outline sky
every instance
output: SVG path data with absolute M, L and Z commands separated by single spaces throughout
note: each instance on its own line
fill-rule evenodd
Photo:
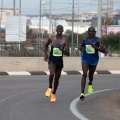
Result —
M 44 14 L 49 14 L 51 10 L 51 14 L 72 14 L 73 10 L 73 0 L 45 0 L 41 0 L 41 13 Z M 86 13 L 92 11 L 98 11 L 98 0 L 74 0 L 74 13 L 78 13 L 78 11 L 84 13 Z M 40 12 L 40 0 L 21 0 L 21 13 L 25 15 L 26 14 L 32 15 L 35 14 L 39 14 Z M 7 8 L 13 8 L 13 2 L 14 0 L 0 0 L 0 5 L 1 5 L 0 7 Z M 120 0 L 113 0 L 113 10 L 120 9 Z M 105 11 L 107 11 L 107 0 L 103 0 L 102 1 L 102 9 Z M 20 0 L 15 0 L 16 5 L 15 3 L 16 8 L 20 8 L 19 6 Z M 3 1 L 3 5 L 2 2 Z M 51 5 L 50 2 L 51 1 Z M 109 1 L 111 0 L 108 0 Z M 51 6 L 51 9 L 50 8 Z

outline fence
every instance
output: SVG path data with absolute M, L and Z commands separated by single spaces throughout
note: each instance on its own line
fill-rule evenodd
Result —
M 0 56 L 3 57 L 43 57 L 44 55 L 44 45 L 43 43 L 39 43 L 23 42 L 18 43 L 20 42 L 1 42 L 0 45 Z M 81 53 L 78 48 L 78 45 L 73 45 L 73 47 L 74 51 L 72 56 L 80 56 L 81 54 Z M 71 46 L 70 48 L 70 55 L 71 53 Z

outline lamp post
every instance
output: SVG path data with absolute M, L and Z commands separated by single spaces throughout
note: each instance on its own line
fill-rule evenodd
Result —
M 73 46 L 73 38 L 74 26 L 74 0 L 73 0 L 72 7 L 72 34 L 71 47 L 71 55 L 73 56 L 74 51 Z
M 51 0 L 50 1 L 50 6 L 49 19 L 49 38 L 51 35 Z
M 98 0 L 98 19 L 97 32 L 97 36 L 101 38 L 101 20 L 102 8 L 102 0 Z
M 39 30 L 38 43 L 38 56 L 39 56 L 41 52 L 40 48 L 41 50 L 41 4 L 42 0 L 40 0 L 39 5 L 40 9 L 39 7 Z
M 78 15 L 77 28 L 77 48 L 78 46 L 78 37 L 79 25 L 79 0 L 78 1 Z
M 2 20 L 2 10 L 3 4 L 3 0 L 1 2 L 1 13 L 0 24 L 0 30 L 1 32 L 1 28 Z
M 0 42 L 2 42 L 2 35 L 1 31 L 2 21 L 2 10 L 3 4 L 3 0 L 1 2 L 1 14 L 0 18 L 1 16 L 0 21 Z
M 102 9 L 102 0 L 98 0 L 98 21 L 97 32 L 97 36 L 101 38 L 101 23 Z M 102 57 L 104 56 L 104 54 L 99 52 L 99 56 Z
M 19 14 L 21 15 L 21 0 L 19 2 L 19 11 L 20 13 Z
M 13 13 L 15 16 L 15 0 L 13 0 L 13 10 L 14 8 Z

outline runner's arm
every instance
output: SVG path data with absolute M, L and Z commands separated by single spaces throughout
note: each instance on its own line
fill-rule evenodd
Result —
M 84 42 L 85 38 L 84 38 L 81 45 L 79 49 L 80 49 L 81 52 L 85 51 L 84 50 Z
M 68 41 L 66 40 L 65 42 L 64 49 L 61 49 L 61 50 L 66 56 L 70 56 L 69 49 Z
M 105 47 L 104 47 L 102 42 L 100 38 L 98 38 L 99 47 L 94 46 L 91 41 L 91 43 L 90 43 L 92 47 L 99 51 L 103 53 L 105 53 Z
M 49 38 L 46 43 L 44 48 L 45 54 L 44 59 L 47 63 L 48 59 L 48 47 L 51 41 L 51 38 Z

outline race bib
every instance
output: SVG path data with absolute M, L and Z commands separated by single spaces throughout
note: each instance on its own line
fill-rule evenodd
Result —
M 53 56 L 62 56 L 62 51 L 58 48 L 53 48 Z
M 95 49 L 90 45 L 86 45 L 86 53 L 90 54 L 94 54 L 95 53 Z

